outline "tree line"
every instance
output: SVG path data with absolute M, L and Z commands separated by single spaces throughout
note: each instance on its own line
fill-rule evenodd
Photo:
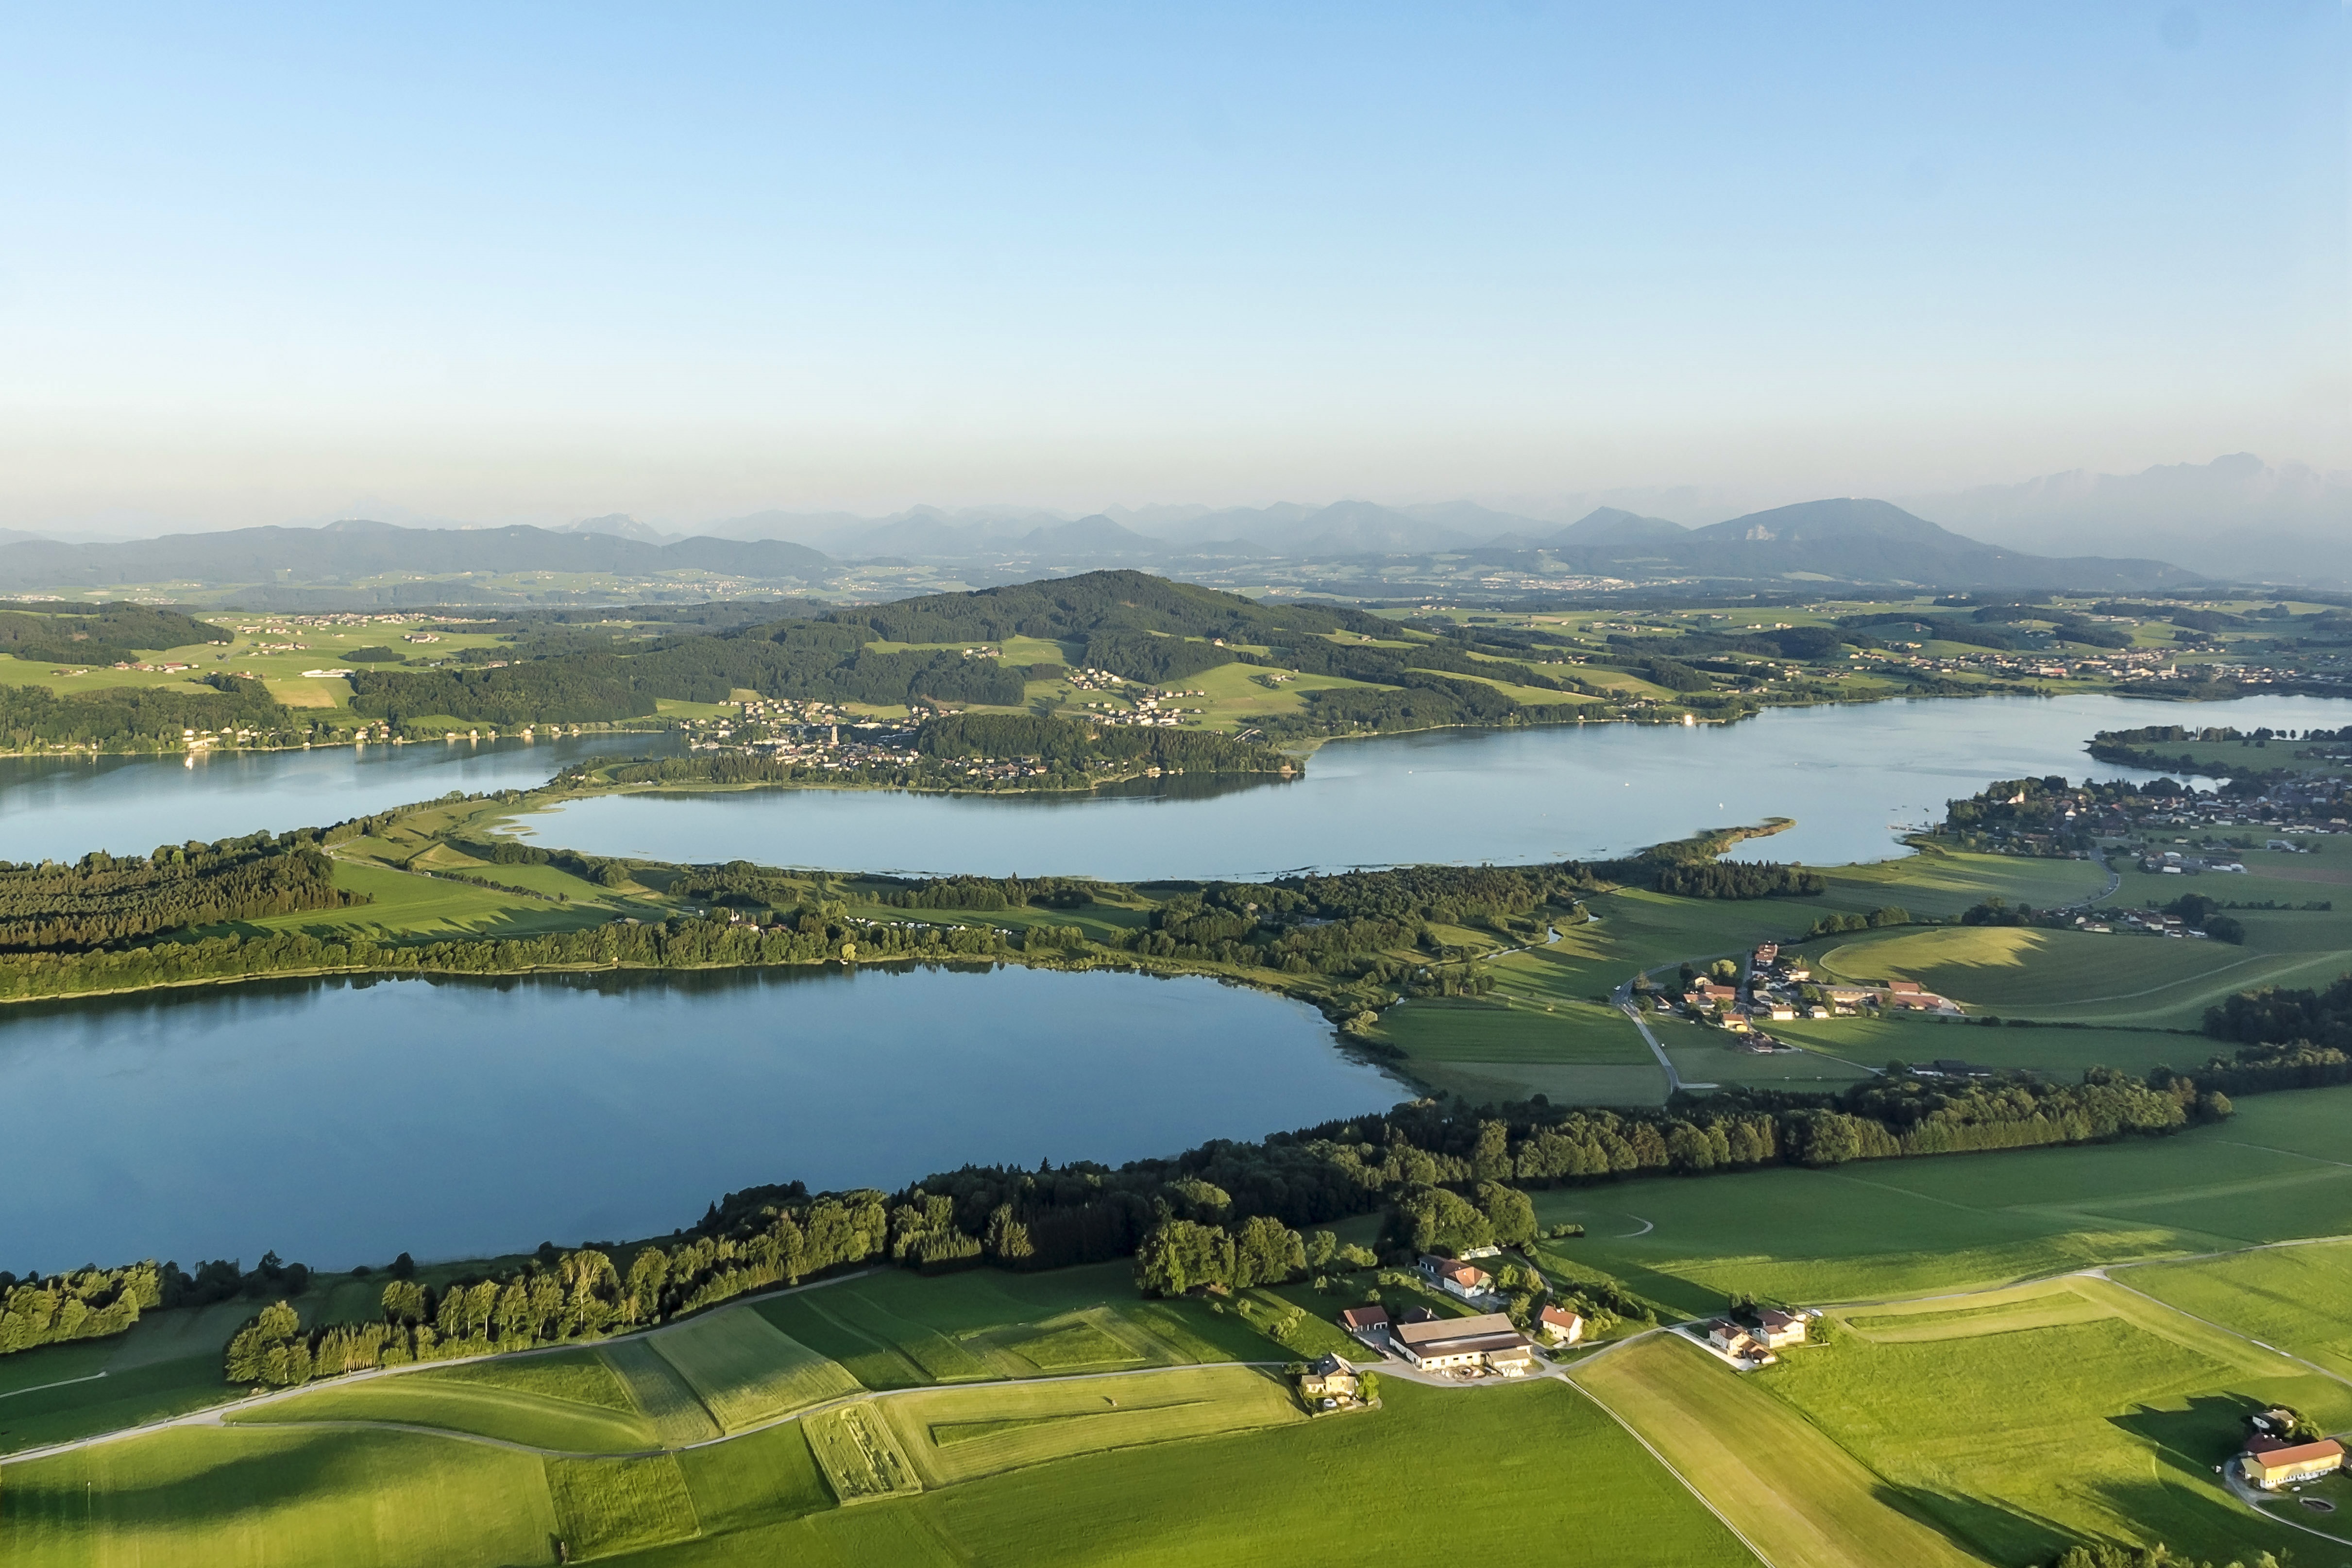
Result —
M 185 745 L 184 730 L 252 731 L 260 744 L 289 744 L 312 732 L 311 726 L 272 699 L 262 682 L 224 674 L 202 677 L 210 691 L 195 693 L 132 686 L 112 686 L 60 697 L 39 685 L 0 685 L 0 741 L 9 749 L 29 749 L 46 746 L 98 746 L 118 750 L 181 750 Z
M 275 1302 L 237 1331 L 226 1348 L 225 1373 L 231 1383 L 284 1386 L 362 1370 L 586 1341 L 654 1326 L 760 1290 L 793 1284 L 809 1275 L 883 1254 L 887 1247 L 888 1221 L 885 1195 L 870 1190 L 809 1197 L 803 1189 L 670 1245 L 644 1245 L 617 1261 L 611 1249 L 586 1247 L 566 1253 L 546 1246 L 538 1258 L 510 1271 L 458 1278 L 438 1287 L 396 1276 L 383 1286 L 376 1321 L 305 1328 L 290 1301 Z
M 1658 892 L 1674 895 L 1706 899 L 1752 899 L 1769 896 L 1815 896 L 1826 892 L 1826 881 L 1820 873 L 1801 867 L 1773 862 L 1716 862 L 1663 866 L 1656 873 L 1654 884 Z
M 316 833 L 271 834 L 266 831 L 241 838 L 159 848 L 148 856 L 117 857 L 99 850 L 72 863 L 0 864 L 0 951 L 80 951 L 123 943 L 177 929 L 307 910 L 339 908 L 369 902 L 368 896 L 335 887 L 332 862 L 316 848 Z

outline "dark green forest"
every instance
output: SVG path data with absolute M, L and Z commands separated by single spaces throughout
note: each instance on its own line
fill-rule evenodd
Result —
M 194 644 L 229 643 L 233 634 L 179 612 L 121 601 L 92 605 L 42 601 L 0 611 L 0 654 L 81 665 L 137 662 L 148 653 Z
M 331 862 L 305 837 L 262 832 L 238 839 L 159 848 L 149 856 L 118 857 L 96 851 L 74 863 L 0 864 L 0 951 L 82 951 L 186 927 L 305 910 L 339 908 L 367 902 L 366 896 L 337 889 Z
M 211 692 L 194 694 L 119 685 L 59 698 L 40 685 L 0 685 L 0 744 L 12 750 L 58 745 L 100 746 L 117 749 L 180 749 L 184 744 L 184 730 L 253 731 L 255 744 L 296 744 L 310 731 L 310 725 L 274 701 L 261 682 L 227 675 L 205 676 Z

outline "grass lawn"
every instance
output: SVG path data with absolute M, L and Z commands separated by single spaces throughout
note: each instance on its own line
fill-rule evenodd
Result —
M 1678 1336 L 1655 1335 L 1589 1361 L 1572 1374 L 1573 1380 L 1629 1423 L 1780 1568 L 1973 1568 L 1986 1562 L 1905 1509 L 1880 1479 L 1793 1409 Z
M 1540 1221 L 1585 1223 L 1586 1238 L 1548 1245 L 1571 1274 L 1605 1272 L 1648 1297 L 1693 1314 L 1719 1311 L 1727 1293 L 1747 1291 L 1803 1303 L 1981 1287 L 2097 1264 L 2216 1250 L 2305 1237 L 2352 1233 L 2352 1088 L 2247 1098 L 2230 1123 L 2168 1137 L 2083 1147 L 1854 1164 L 1820 1172 L 1781 1167 L 1728 1178 L 1658 1178 L 1536 1194 Z
M 1916 915 L 1949 916 L 1993 896 L 2038 908 L 2063 907 L 2096 894 L 2105 886 L 2105 874 L 2092 862 L 1982 854 L 1930 849 L 1909 857 L 1858 866 L 1822 868 L 1829 885 L 1822 897 L 1792 902 L 1826 910 L 1863 914 L 1882 906 L 1900 906 Z
M 2047 1306 L 2028 1299 L 2020 1312 L 1963 1316 L 1950 1300 L 1918 1304 L 1928 1322 L 1914 1337 L 1839 1332 L 1832 1345 L 1790 1355 L 1753 1377 L 1884 1478 L 1899 1495 L 1997 1563 L 2039 1562 L 2084 1537 L 2165 1542 L 2182 1553 L 2220 1558 L 2304 1548 L 2287 1531 L 2266 1528 L 2229 1498 L 2211 1470 L 2243 1443 L 2245 1413 L 2271 1401 L 2290 1403 L 2332 1428 L 2352 1420 L 2352 1390 L 2096 1280 L 2063 1281 L 2087 1311 L 2051 1322 Z M 1870 1315 L 1874 1323 L 1902 1315 L 1885 1309 Z

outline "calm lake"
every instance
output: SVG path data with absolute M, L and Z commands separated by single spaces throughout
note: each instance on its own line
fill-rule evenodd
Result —
M 1300 780 L 1200 797 L 1181 789 L 1114 797 L 956 798 L 870 790 L 779 790 L 585 799 L 519 821 L 530 839 L 589 852 L 699 862 L 738 858 L 779 865 L 928 873 L 1089 874 L 1115 880 L 1259 876 L 1286 871 L 1419 862 L 1517 862 L 1608 856 L 1708 828 L 1787 815 L 1797 827 L 1735 852 L 1748 858 L 1846 864 L 1905 854 L 1897 831 L 1941 818 L 1947 800 L 1973 793 L 1993 779 L 2035 776 L 2154 777 L 2092 761 L 2083 747 L 2095 731 L 2162 724 L 2333 728 L 2352 723 L 2352 699 L 2259 698 L 2209 705 L 2162 704 L 2102 696 L 1922 700 L 1768 711 L 1740 725 L 1679 727 L 1602 725 L 1505 731 L 1451 730 L 1323 746 Z
M 143 853 L 163 843 L 216 840 L 256 831 L 321 825 L 457 790 L 467 792 L 538 786 L 575 758 L 607 755 L 671 755 L 679 748 L 675 734 L 600 734 L 558 739 L 436 743 L 224 754 L 190 759 L 112 757 L 70 760 L 49 758 L 0 758 L 0 860 L 73 859 L 93 849 Z
M 477 980 L 282 981 L 6 1011 L 0 1033 L 0 1265 L 21 1272 L 139 1259 L 282 1256 L 330 1270 L 385 1261 L 403 1249 L 430 1259 L 668 1233 L 729 1189 L 801 1178 L 815 1190 L 871 1184 L 887 1190 L 968 1162 L 1121 1161 L 1388 1108 L 1409 1092 L 1336 1049 L 1322 1018 L 1300 1003 L 1203 980 L 1014 969 L 983 973 L 914 969 Z

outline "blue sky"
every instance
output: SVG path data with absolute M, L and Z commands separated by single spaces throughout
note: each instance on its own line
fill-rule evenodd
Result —
M 367 17 L 324 7 L 18 9 L 0 42 L 0 525 L 279 521 L 351 511 L 545 521 L 614 509 L 688 522 L 772 507 L 1441 498 L 1692 483 L 1767 497 L 1928 490 L 2078 466 L 2126 469 L 2237 450 L 2352 466 L 2346 13 L 2340 4 L 1583 6 L 1534 1 L 1434 6 L 409 6 Z

